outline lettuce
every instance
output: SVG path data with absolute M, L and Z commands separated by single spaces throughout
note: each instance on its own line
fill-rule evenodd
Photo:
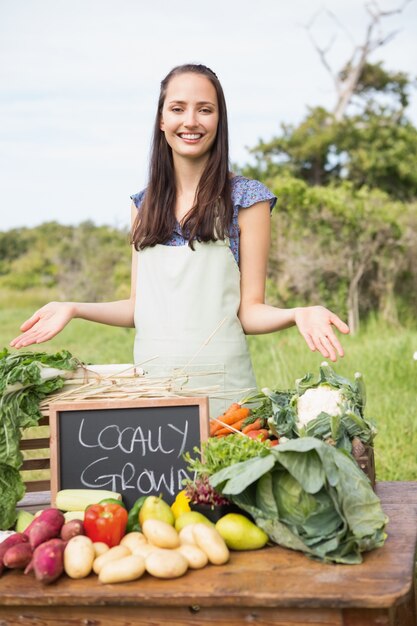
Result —
M 362 562 L 361 553 L 383 545 L 386 537 L 384 530 L 387 520 L 378 498 L 372 489 L 368 479 L 348 454 L 313 437 L 304 437 L 287 442 L 271 449 L 268 455 L 232 465 L 212 475 L 210 479 L 211 485 L 253 517 L 257 525 L 267 533 L 272 541 L 285 547 L 303 551 L 311 557 L 327 562 L 354 564 Z
M 49 394 L 61 388 L 64 384 L 64 370 L 75 370 L 81 363 L 66 350 L 52 354 L 31 351 L 11 353 L 5 348 L 0 353 L 0 529 L 8 529 L 15 521 L 15 505 L 24 495 L 24 485 L 19 473 L 23 460 L 20 449 L 21 429 L 37 425 L 42 416 L 39 407 L 40 402 Z
M 8 465 L 0 463 L 0 529 L 8 529 L 12 527 L 16 520 L 16 504 L 23 496 L 25 491 L 23 482 L 20 475 L 19 471 Z

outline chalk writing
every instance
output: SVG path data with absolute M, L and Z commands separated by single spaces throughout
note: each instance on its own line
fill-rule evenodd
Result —
M 142 495 L 162 495 L 170 503 L 183 487 L 183 480 L 193 478 L 187 471 L 187 465 L 183 457 L 186 452 L 201 444 L 201 401 L 183 406 L 180 399 L 177 405 L 163 405 L 161 400 L 155 407 L 145 401 L 137 407 L 107 406 L 85 407 L 61 410 L 57 413 L 59 440 L 58 463 L 59 478 L 57 482 L 61 489 L 76 488 L 109 489 L 122 494 L 125 504 L 130 506 Z

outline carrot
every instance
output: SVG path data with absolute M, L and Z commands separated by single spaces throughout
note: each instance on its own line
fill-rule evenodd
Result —
M 237 421 L 244 419 L 248 417 L 250 413 L 250 409 L 244 407 L 240 407 L 231 412 L 227 415 L 226 413 L 219 417 L 218 420 L 223 423 L 218 425 L 218 422 L 215 422 L 218 427 L 211 429 L 211 435 L 217 434 L 218 430 L 223 429 L 225 425 L 231 425 Z
M 257 430 L 253 430 L 248 433 L 247 436 L 253 439 L 258 439 L 262 441 L 266 440 L 268 436 L 268 430 L 264 429 L 259 429 Z
M 226 416 L 232 413 L 236 410 L 241 408 L 241 405 L 238 403 L 232 403 L 229 408 L 225 411 L 224 415 Z
M 234 430 L 238 430 L 240 431 L 243 424 L 246 418 L 243 418 L 232 424 L 230 424 L 230 428 L 225 427 L 218 430 L 215 435 L 216 437 L 220 437 L 224 435 L 230 434 L 234 432 L 235 431 L 231 430 L 232 427 Z
M 238 403 L 232 403 L 226 411 L 221 415 L 217 418 L 219 420 L 223 422 L 225 418 L 227 418 L 230 414 L 235 412 L 236 410 L 241 408 L 241 405 Z M 222 428 L 221 424 L 213 420 L 210 425 L 210 435 L 213 436 L 215 432 L 221 428 Z
M 253 430 L 258 430 L 262 428 L 262 419 L 258 417 L 255 421 L 247 425 L 243 428 L 242 427 L 242 432 L 245 434 Z

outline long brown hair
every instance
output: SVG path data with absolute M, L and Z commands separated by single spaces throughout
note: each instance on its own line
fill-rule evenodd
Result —
M 169 82 L 175 76 L 186 73 L 196 73 L 207 77 L 215 88 L 217 96 L 219 118 L 216 136 L 210 151 L 209 157 L 197 188 L 195 202 L 182 224 L 183 230 L 186 234 L 192 249 L 195 238 L 199 241 L 212 241 L 225 238 L 232 221 L 233 213 L 229 175 L 229 156 L 227 110 L 222 86 L 214 72 L 204 65 L 186 64 L 172 69 L 162 81 L 152 140 L 148 182 L 143 201 L 132 228 L 132 242 L 137 250 L 169 241 L 176 224 L 175 212 L 176 190 L 172 152 L 160 127 L 160 120 Z

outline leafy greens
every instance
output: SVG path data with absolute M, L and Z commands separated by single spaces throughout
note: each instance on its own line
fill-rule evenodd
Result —
M 5 347 L 0 353 L 0 495 L 1 499 L 0 518 L 0 529 L 8 529 L 15 522 L 15 506 L 24 494 L 24 485 L 19 473 L 23 460 L 20 449 L 21 429 L 37 425 L 42 416 L 38 404 L 49 394 L 61 388 L 64 384 L 64 371 L 75 370 L 81 363 L 66 350 L 53 354 L 41 352 L 27 352 L 10 353 Z
M 213 487 L 253 517 L 257 525 L 267 533 L 272 541 L 285 547 L 303 551 L 310 556 L 328 562 L 353 564 L 362 562 L 361 553 L 383 545 L 386 537 L 384 530 L 387 519 L 382 510 L 379 499 L 373 491 L 367 478 L 348 454 L 313 437 L 304 437 L 281 444 L 270 450 L 268 454 L 226 467 L 211 476 L 210 481 Z

